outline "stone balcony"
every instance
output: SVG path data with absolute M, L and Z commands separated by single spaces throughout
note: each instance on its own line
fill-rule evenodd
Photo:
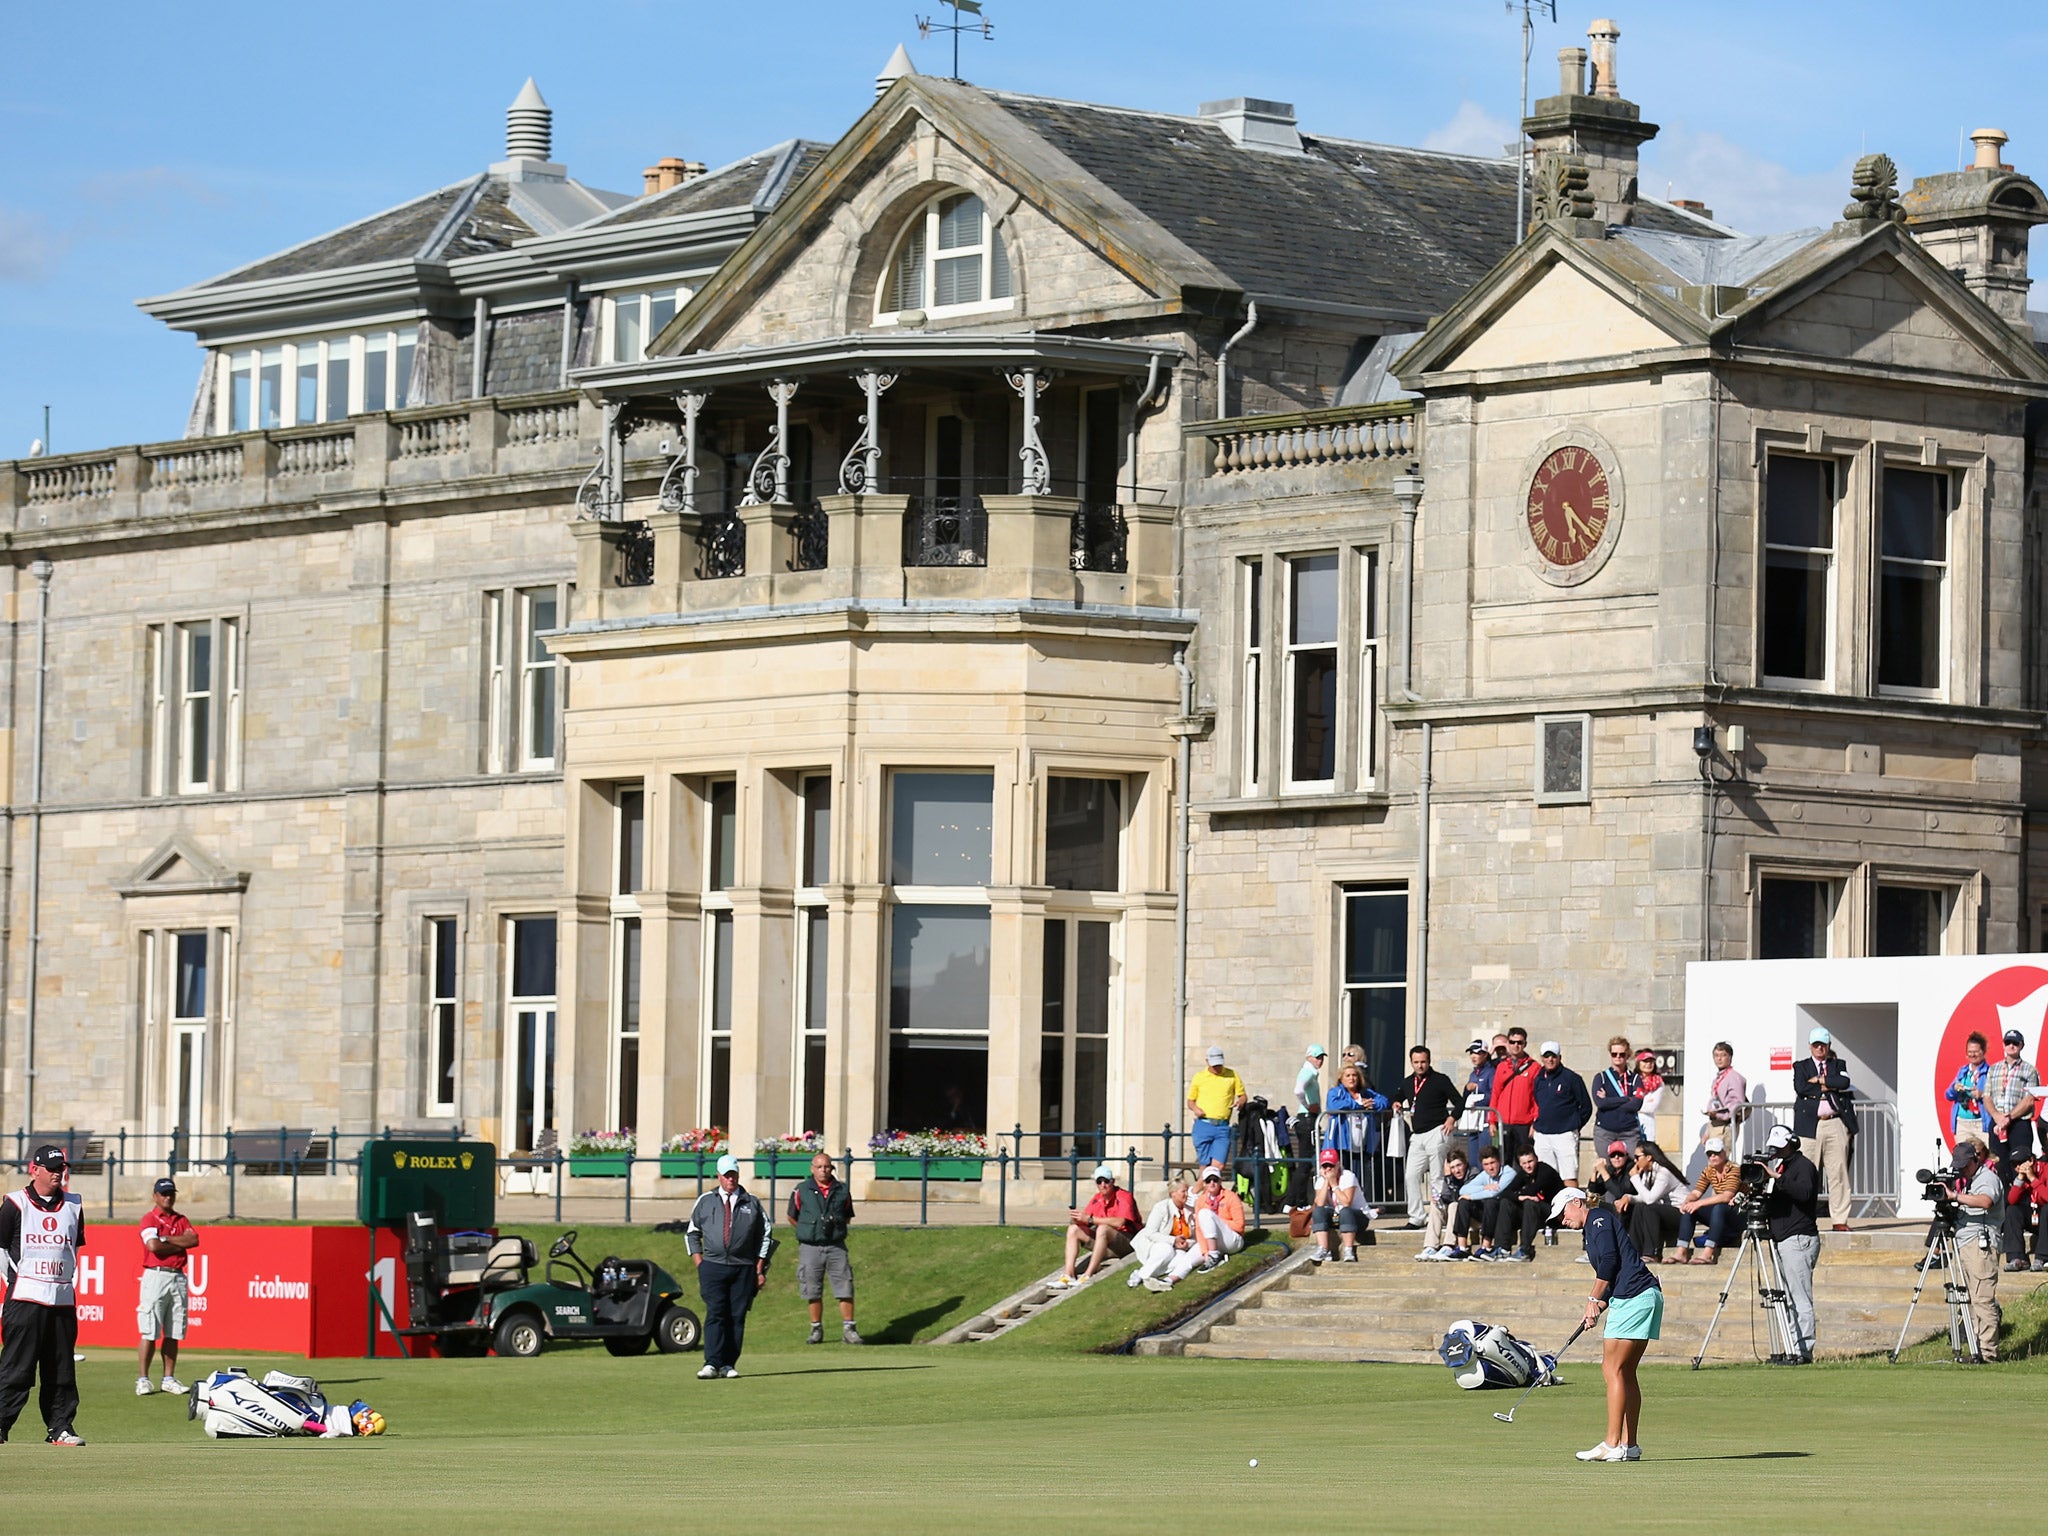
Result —
M 585 474 L 597 452 L 602 414 L 572 391 L 355 416 L 332 424 L 199 438 L 0 463 L 0 515 L 19 538 L 85 536 L 129 525 L 194 520 L 337 501 L 424 500 L 531 475 L 550 485 Z
M 1404 400 L 1363 406 L 1343 407 L 1193 423 L 1184 428 L 1184 497 L 1189 510 L 1362 490 L 1385 490 L 1421 456 L 1422 418 L 1419 401 Z

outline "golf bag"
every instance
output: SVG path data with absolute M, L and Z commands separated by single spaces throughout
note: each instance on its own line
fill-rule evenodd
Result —
M 1556 1384 L 1555 1356 L 1538 1352 L 1503 1327 L 1461 1319 L 1450 1326 L 1437 1352 L 1452 1371 L 1458 1386 L 1467 1389 L 1494 1388 L 1526 1388 L 1533 1382 L 1545 1385 Z
M 297 1436 L 332 1438 L 383 1433 L 383 1417 L 360 1401 L 347 1406 L 329 1404 L 313 1379 L 272 1370 L 258 1382 L 242 1369 L 215 1371 L 196 1384 L 187 1403 L 190 1416 L 203 1418 L 204 1432 L 211 1438 L 260 1438 Z

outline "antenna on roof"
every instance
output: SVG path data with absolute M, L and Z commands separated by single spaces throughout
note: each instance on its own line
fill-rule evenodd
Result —
M 1528 114 L 1528 73 L 1533 41 L 1533 13 L 1541 13 L 1554 24 L 1556 20 L 1556 0 L 1506 0 L 1505 9 L 1511 15 L 1519 8 L 1521 15 L 1521 105 L 1517 123 L 1517 198 L 1514 243 L 1519 244 L 1527 234 L 1526 197 L 1529 144 L 1525 124 Z
M 953 80 L 959 81 L 959 39 L 962 32 L 977 33 L 986 40 L 992 38 L 992 22 L 983 17 L 981 0 L 943 0 L 952 7 L 955 19 L 952 23 L 934 22 L 930 17 L 917 17 L 920 39 L 928 39 L 933 32 L 950 32 L 953 40 Z M 968 21 L 969 16 L 983 18 L 977 21 Z

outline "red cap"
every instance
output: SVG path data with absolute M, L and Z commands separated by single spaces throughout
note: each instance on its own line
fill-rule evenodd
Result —
M 1338 1165 L 1341 1160 L 1339 1152 L 1333 1147 L 1323 1149 L 1318 1158 L 1321 1165 Z
M 1609 1154 L 1617 1152 L 1625 1152 L 1628 1150 L 1627 1145 L 1624 1141 L 1618 1139 L 1611 1142 L 1606 1149 Z

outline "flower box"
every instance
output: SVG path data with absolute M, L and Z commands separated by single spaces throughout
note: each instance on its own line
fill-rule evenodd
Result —
M 753 1159 L 754 1178 L 766 1180 L 772 1177 L 780 1179 L 801 1179 L 809 1175 L 814 1154 L 810 1152 L 779 1152 L 771 1154 L 756 1154 Z
M 572 1153 L 566 1158 L 569 1176 L 579 1178 L 622 1178 L 628 1176 L 632 1153 Z
M 932 1156 L 927 1163 L 922 1157 L 879 1155 L 874 1159 L 873 1170 L 876 1177 L 885 1179 L 914 1180 L 926 1177 L 934 1181 L 976 1181 L 983 1177 L 984 1160 L 979 1158 L 944 1156 Z
M 663 1178 L 699 1178 L 708 1180 L 715 1177 L 717 1164 L 720 1154 L 715 1152 L 662 1152 L 659 1156 L 659 1175 Z

